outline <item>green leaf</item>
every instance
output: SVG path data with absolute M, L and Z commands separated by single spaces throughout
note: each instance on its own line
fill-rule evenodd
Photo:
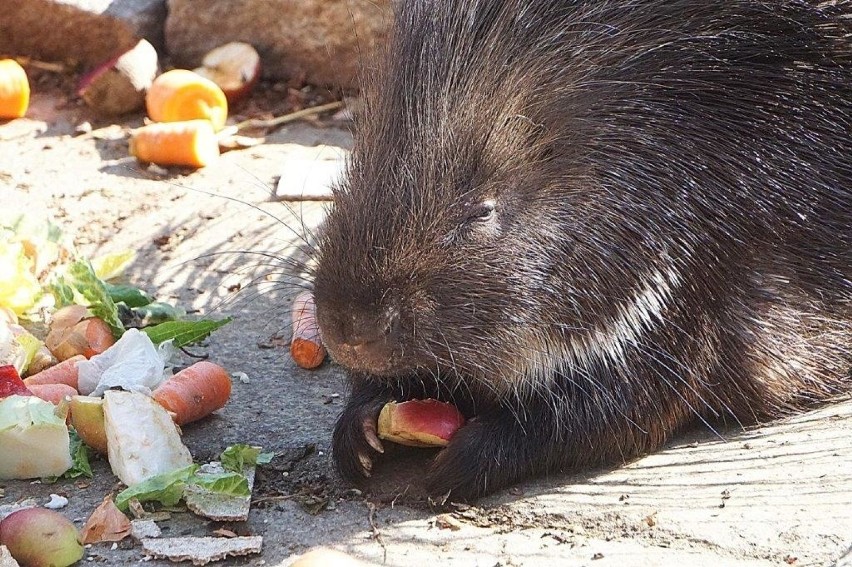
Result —
M 169 321 L 173 321 L 182 318 L 186 314 L 184 310 L 166 303 L 160 302 L 156 302 L 146 305 L 137 307 L 133 309 L 134 313 L 140 318 L 142 325 L 153 325 Z
M 190 479 L 190 483 L 211 492 L 230 496 L 243 497 L 250 495 L 250 491 L 247 478 L 242 474 L 234 472 L 226 472 L 224 473 L 208 473 L 197 474 Z
M 155 326 L 142 329 L 156 345 L 172 338 L 174 346 L 178 348 L 202 341 L 209 336 L 212 332 L 233 320 L 229 317 L 221 320 L 177 321 L 169 321 Z
M 85 260 L 77 260 L 68 267 L 67 275 L 71 285 L 81 293 L 89 303 L 89 309 L 93 315 L 105 321 L 111 327 L 114 337 L 119 339 L 125 330 L 119 318 L 117 307 L 107 292 L 104 282 L 97 277 L 90 263 Z
M 106 290 L 112 301 L 116 303 L 122 302 L 131 307 L 142 307 L 150 304 L 153 300 L 145 291 L 130 285 L 123 284 L 115 285 L 104 281 Z
M 223 451 L 220 457 L 220 461 L 224 470 L 241 473 L 245 465 L 265 464 L 271 461 L 274 453 L 261 453 L 261 447 L 242 444 L 237 444 L 228 447 Z
M 65 280 L 62 276 L 58 276 L 49 286 L 50 291 L 54 297 L 55 303 L 55 307 L 58 309 L 74 303 L 74 290 Z
M 85 476 L 89 478 L 93 478 L 93 473 L 89 461 L 87 448 L 80 438 L 76 431 L 72 428 L 69 429 L 70 441 L 70 451 L 73 463 L 71 467 L 62 476 L 65 478 L 77 478 L 81 476 Z
M 131 499 L 136 499 L 141 502 L 150 501 L 158 501 L 164 506 L 173 506 L 179 502 L 183 496 L 184 489 L 199 467 L 196 463 L 186 467 L 155 476 L 143 482 L 126 489 L 116 496 L 115 503 L 120 510 L 127 511 Z

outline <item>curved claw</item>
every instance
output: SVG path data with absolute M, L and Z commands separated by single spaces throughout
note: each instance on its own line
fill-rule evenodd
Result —
M 378 436 L 376 420 L 371 416 L 365 416 L 362 421 L 362 427 L 365 438 L 367 442 L 373 449 L 379 453 L 384 453 L 384 448 Z
M 365 477 L 369 478 L 371 476 L 372 472 L 373 463 L 371 458 L 363 453 L 358 452 L 357 456 L 360 463 L 362 467 L 362 471 Z

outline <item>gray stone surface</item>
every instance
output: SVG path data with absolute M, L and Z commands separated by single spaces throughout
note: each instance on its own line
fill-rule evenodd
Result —
M 166 14 L 165 0 L 3 0 L 0 12 L 0 53 L 30 56 L 45 60 L 58 61 L 74 60 L 89 66 L 94 66 L 132 47 L 141 39 L 146 39 L 159 50 L 163 49 L 163 27 Z
M 348 88 L 354 87 L 362 55 L 370 54 L 384 39 L 390 19 L 390 0 L 168 0 L 169 13 L 166 25 L 166 42 L 168 51 L 177 66 L 197 67 L 206 51 L 231 41 L 244 41 L 252 44 L 261 55 L 265 77 L 302 79 L 311 84 Z

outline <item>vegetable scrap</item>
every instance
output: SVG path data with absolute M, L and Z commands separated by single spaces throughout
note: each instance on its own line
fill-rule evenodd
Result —
M 0 479 L 44 479 L 92 477 L 88 448 L 106 457 L 114 474 L 129 487 L 114 497 L 108 494 L 89 518 L 82 534 L 63 528 L 64 516 L 45 516 L 46 508 L 67 506 L 67 498 L 58 495 L 47 504 L 10 511 L 2 532 L 10 556 L 25 565 L 49 564 L 70 565 L 80 559 L 75 554 L 81 544 L 121 540 L 131 533 L 131 523 L 123 511 L 134 510 L 144 501 L 172 507 L 185 500 L 189 508 L 212 518 L 247 519 L 256 466 L 272 459 L 258 447 L 243 445 L 228 446 L 217 462 L 197 465 L 182 440 L 179 425 L 197 421 L 226 406 L 233 386 L 228 371 L 209 361 L 198 362 L 170 375 L 177 348 L 201 342 L 231 319 L 185 320 L 184 310 L 158 302 L 147 292 L 117 280 L 136 256 L 130 253 L 113 254 L 90 261 L 76 255 L 51 228 L 49 238 L 35 238 L 14 222 L 0 224 L 3 236 L 8 236 L 0 257 L 0 329 L 0 475 Z M 35 558 L 30 541 L 15 535 L 17 522 L 32 517 L 30 531 L 50 525 L 58 542 L 55 556 L 46 545 Z M 157 535 L 156 524 L 138 532 L 140 540 Z M 228 548 L 227 554 L 242 554 L 247 547 Z M 250 548 L 259 550 L 261 538 L 253 538 Z M 24 293 L 15 293 L 12 288 L 24 281 Z
M 291 357 L 301 368 L 312 369 L 321 365 L 326 356 L 326 350 L 322 343 L 316 318 L 316 310 L 312 292 L 305 291 L 300 293 L 294 298 L 291 310 L 293 334 L 290 347 Z
M 149 124 L 133 131 L 129 144 L 130 154 L 142 162 L 147 162 L 163 165 L 189 166 L 199 168 L 209 165 L 218 159 L 220 154 L 218 138 L 209 120 L 196 119 L 184 121 Z
M 83 527 L 81 534 L 83 544 L 88 544 L 104 542 L 116 542 L 122 540 L 131 534 L 131 522 L 115 505 L 110 495 L 106 495 L 102 502 L 92 513 Z
M 204 418 L 214 411 L 223 407 L 231 396 L 231 379 L 227 372 L 222 367 L 207 361 L 201 361 L 175 374 L 172 378 L 161 383 L 153 393 L 153 399 L 172 414 L 175 423 L 182 425 Z
M 224 127 L 228 113 L 227 100 L 222 90 L 216 83 L 191 71 L 183 69 L 173 69 L 158 76 L 153 82 L 146 95 L 146 108 L 151 119 L 158 122 L 175 122 L 199 119 L 208 120 L 216 131 L 220 130 Z
M 29 107 L 30 93 L 29 81 L 25 71 L 18 62 L 12 59 L 2 59 L 0 63 L 0 119 L 13 119 L 23 117 Z

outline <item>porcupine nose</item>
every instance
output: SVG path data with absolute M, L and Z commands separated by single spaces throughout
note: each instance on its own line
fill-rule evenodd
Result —
M 393 354 L 397 349 L 400 337 L 400 319 L 396 310 L 384 310 L 379 314 L 362 311 L 351 311 L 330 317 L 329 324 L 323 333 L 324 339 L 333 352 L 337 350 L 337 356 L 343 364 L 364 370 L 380 371 L 390 365 Z

